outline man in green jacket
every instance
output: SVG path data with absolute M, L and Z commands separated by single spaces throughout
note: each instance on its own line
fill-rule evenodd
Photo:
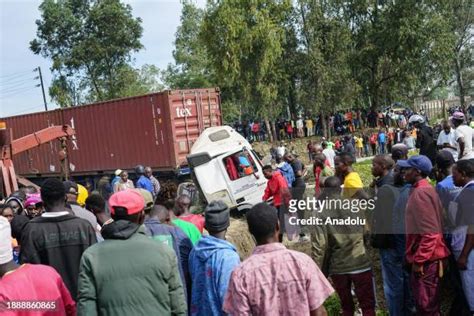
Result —
M 140 193 L 132 189 L 115 193 L 109 200 L 110 212 L 114 221 L 104 226 L 101 232 L 105 241 L 88 248 L 82 257 L 80 267 L 77 309 L 78 315 L 112 315 L 116 316 L 125 315 L 187 315 L 187 308 L 183 288 L 179 273 L 176 256 L 173 251 L 147 237 L 143 226 L 145 202 Z
M 337 203 L 341 201 L 341 182 L 339 178 L 332 176 L 325 179 L 324 188 L 320 200 L 328 201 L 318 216 L 322 219 L 322 225 L 315 225 L 311 234 L 312 246 L 312 257 L 322 268 L 323 272 L 331 277 L 335 289 L 340 299 L 344 315 L 353 315 L 355 310 L 352 292 L 352 284 L 364 316 L 365 315 L 375 315 L 375 291 L 373 285 L 373 277 L 370 260 L 365 249 L 363 237 L 364 225 L 342 225 L 337 221 L 348 219 L 354 220 L 365 219 L 364 215 L 356 212 L 355 208 L 345 209 Z

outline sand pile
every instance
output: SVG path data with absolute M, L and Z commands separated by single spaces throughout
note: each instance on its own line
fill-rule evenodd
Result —
M 227 231 L 226 238 L 229 242 L 235 245 L 242 261 L 251 255 L 252 252 L 255 247 L 255 243 L 250 233 L 249 233 L 247 224 L 245 219 L 240 219 L 230 218 L 230 225 Z

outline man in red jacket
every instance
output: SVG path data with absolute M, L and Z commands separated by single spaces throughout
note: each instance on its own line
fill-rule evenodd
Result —
M 406 260 L 411 266 L 411 278 L 410 282 L 417 309 L 418 315 L 440 315 L 440 279 L 443 275 L 443 263 L 450 253 L 442 236 L 442 204 L 436 191 L 429 183 L 427 179 L 432 169 L 432 164 L 429 158 L 423 155 L 411 156 L 408 160 L 400 160 L 396 163 L 401 167 L 406 169 L 404 176 L 406 182 L 412 184 L 412 190 L 408 199 L 405 216 L 407 237 L 406 242 Z
M 267 186 L 264 193 L 262 200 L 266 201 L 273 197 L 273 204 L 278 211 L 278 216 L 281 228 L 279 235 L 279 241 L 282 242 L 285 225 L 284 216 L 288 205 L 291 198 L 291 194 L 288 188 L 287 182 L 283 176 L 279 171 L 274 171 L 270 165 L 263 166 L 263 173 L 266 179 L 268 179 Z

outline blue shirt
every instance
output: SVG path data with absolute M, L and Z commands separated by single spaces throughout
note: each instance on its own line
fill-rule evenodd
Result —
M 200 315 L 204 316 L 211 315 L 224 315 L 222 307 L 227 290 L 232 271 L 240 264 L 240 259 L 236 249 L 232 244 L 225 240 L 219 239 L 212 236 L 203 236 L 195 246 L 191 252 L 189 259 L 189 268 L 192 280 L 192 293 L 190 311 L 190 315 Z
M 456 187 L 454 184 L 452 175 L 449 175 L 444 179 L 436 184 L 436 191 L 437 191 L 443 206 L 445 210 L 448 210 L 449 204 L 452 200 L 453 202 L 455 198 L 462 188 Z
M 239 156 L 239 163 L 245 167 L 249 167 L 250 166 L 250 162 L 248 160 L 245 156 Z
M 378 138 L 379 143 L 385 143 L 386 137 L 387 136 L 383 133 L 379 133 Z
M 141 188 L 146 190 L 150 192 L 153 196 L 154 193 L 154 190 L 153 185 L 150 179 L 149 179 L 143 175 L 142 174 L 136 184 L 137 189 L 138 188 Z

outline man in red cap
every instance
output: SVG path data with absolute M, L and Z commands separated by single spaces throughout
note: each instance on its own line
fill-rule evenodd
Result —
M 185 298 L 177 263 L 177 259 L 173 250 L 147 237 L 143 226 L 145 202 L 141 194 L 134 190 L 125 190 L 113 194 L 109 200 L 109 207 L 113 222 L 104 226 L 101 232 L 105 241 L 89 248 L 83 255 L 80 267 L 78 297 L 78 315 L 171 315 L 186 315 L 187 309 Z

